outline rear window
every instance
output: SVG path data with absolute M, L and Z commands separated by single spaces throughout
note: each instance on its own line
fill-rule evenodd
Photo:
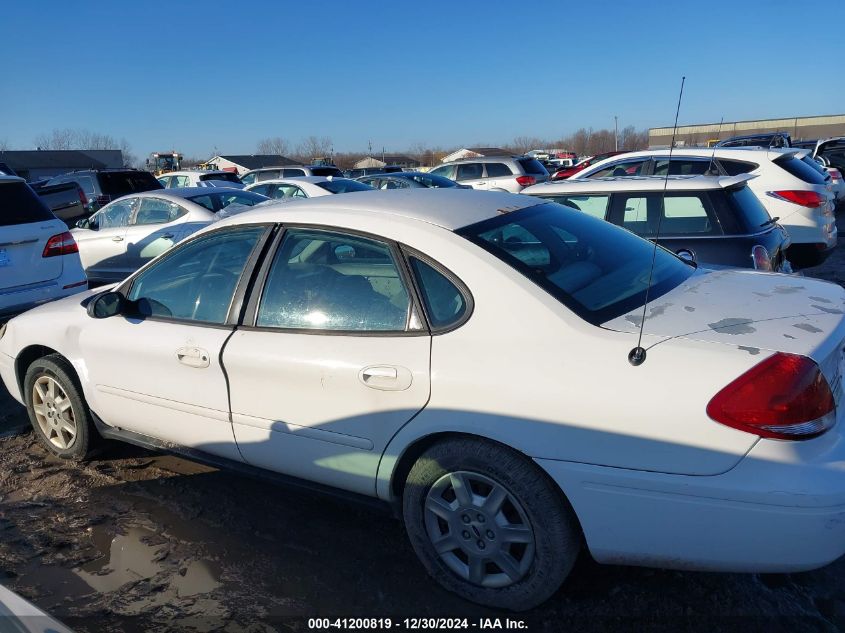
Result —
M 333 176 L 342 177 L 343 175 L 341 171 L 337 167 L 324 166 L 322 167 L 312 167 L 311 169 L 313 176 Z
M 533 175 L 539 175 L 548 176 L 548 172 L 544 166 L 537 159 L 518 159 L 517 161 L 523 168 L 526 174 Z
M 0 183 L 0 226 L 6 226 L 39 222 L 56 219 L 54 215 L 29 186 L 22 182 L 10 182 L 8 183 Z
M 99 174 L 99 180 L 102 192 L 114 198 L 133 193 L 161 189 L 163 188 L 162 184 L 149 172 L 137 171 L 139 172 L 103 172 Z
M 609 223 L 553 203 L 546 203 L 497 217 L 460 229 L 458 233 L 505 262 L 560 301 L 585 320 L 597 325 L 644 305 L 649 274 L 653 262 L 653 279 L 648 299 L 654 300 L 681 284 L 693 273 L 693 268 L 666 250 Z
M 314 183 L 318 186 L 334 194 L 365 191 L 373 191 L 372 187 L 364 183 L 349 179 L 339 178 L 329 181 Z
M 727 174 L 731 176 L 735 176 L 748 173 L 758 168 L 758 164 L 740 161 L 720 159 L 719 162 Z
M 818 185 L 822 185 L 826 184 L 827 176 L 823 174 L 813 166 L 810 162 L 805 162 L 813 160 L 808 158 L 800 159 L 793 155 L 787 155 L 772 161 L 777 165 L 792 175 L 798 178 L 807 184 Z
M 758 198 L 747 186 L 741 186 L 727 190 L 728 197 L 741 220 L 745 225 L 749 233 L 755 233 L 764 227 L 770 225 L 772 218 Z
M 213 180 L 231 182 L 240 184 L 241 182 L 240 178 L 234 173 L 230 172 L 224 172 L 222 173 L 217 173 L 203 174 L 199 176 L 200 181 L 209 181 Z

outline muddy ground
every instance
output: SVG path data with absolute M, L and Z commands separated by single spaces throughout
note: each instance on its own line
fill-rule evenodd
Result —
M 417 562 L 399 523 L 389 516 L 331 498 L 287 490 L 176 458 L 114 443 L 96 460 L 77 467 L 49 457 L 28 432 L 25 412 L 0 390 L 0 487 L 0 581 L 79 631 L 244 631 L 307 630 L 307 616 L 421 617 L 432 616 L 504 618 L 505 614 L 467 604 L 437 587 Z M 532 631 L 593 630 L 648 630 L 837 631 L 845 628 L 845 559 L 816 572 L 784 575 L 748 575 L 678 572 L 598 565 L 584 554 L 560 592 L 545 605 L 522 616 Z M 807 275 L 845 283 L 845 245 L 822 266 L 805 271 Z

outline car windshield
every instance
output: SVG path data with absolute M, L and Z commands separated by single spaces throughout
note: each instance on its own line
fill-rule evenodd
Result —
M 555 203 L 547 203 L 499 216 L 458 230 L 459 234 L 483 248 L 514 268 L 556 298 L 586 321 L 598 325 L 642 306 L 645 300 L 652 258 L 654 262 L 652 285 L 648 293 L 650 302 L 675 288 L 690 276 L 694 269 L 670 252 L 632 233 L 606 222 Z
M 54 215 L 26 183 L 18 181 L 0 183 L 0 226 L 6 226 L 42 222 L 55 219 Z
M 335 179 L 314 183 L 318 186 L 334 194 L 364 191 L 370 191 L 374 189 L 371 186 L 357 181 L 343 178 L 337 178 Z

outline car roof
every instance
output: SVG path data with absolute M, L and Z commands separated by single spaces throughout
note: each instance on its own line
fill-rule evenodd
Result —
M 351 179 L 334 176 L 291 176 L 287 177 L 263 180 L 249 185 L 249 187 L 255 187 L 256 185 L 273 184 L 282 184 L 311 183 L 316 183 L 341 180 L 351 180 Z
M 176 175 L 182 175 L 205 174 L 216 174 L 235 173 L 222 170 L 207 170 L 197 169 L 195 170 L 183 170 L 168 172 L 161 174 L 158 178 Z
M 147 197 L 167 195 L 179 198 L 186 198 L 194 196 L 204 195 L 240 193 L 245 189 L 234 187 L 178 187 L 174 188 L 152 190 L 135 194 L 135 195 Z
M 319 224 L 321 212 L 331 215 L 341 212 L 352 212 L 400 218 L 432 224 L 448 230 L 455 230 L 506 213 L 546 203 L 539 198 L 501 192 L 487 192 L 468 189 L 446 188 L 412 188 L 358 192 L 353 195 L 335 195 L 267 204 L 225 220 L 229 224 L 272 222 L 285 222 L 289 216 L 301 217 L 301 211 L 308 210 L 308 217 Z
M 740 185 L 755 177 L 749 173 L 736 176 L 672 175 L 668 176 L 623 176 L 573 180 L 551 181 L 534 185 L 523 190 L 524 194 L 541 196 L 549 193 L 640 191 L 662 191 L 665 187 L 667 191 L 685 191 L 722 189 Z
M 739 147 L 677 147 L 671 150 L 672 156 L 696 156 L 709 157 L 715 155 L 716 157 L 733 158 L 740 160 L 752 160 L 755 153 L 770 154 L 794 154 L 804 151 L 797 148 L 774 148 L 754 146 L 743 146 Z M 667 156 L 670 151 L 670 147 L 633 151 L 603 159 L 609 161 L 630 157 L 653 156 Z M 599 165 L 598 161 L 593 166 Z
M 474 157 L 470 157 L 454 160 L 442 164 L 447 165 L 470 162 L 479 162 L 507 160 L 528 159 L 537 160 L 531 157 L 503 154 L 501 155 L 494 155 Z

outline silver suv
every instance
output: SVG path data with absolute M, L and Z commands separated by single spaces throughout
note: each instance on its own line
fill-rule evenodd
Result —
M 262 181 L 283 178 L 288 178 L 318 176 L 326 176 L 343 177 L 343 173 L 335 166 L 323 165 L 289 165 L 281 167 L 273 167 L 261 168 L 249 171 L 243 174 L 240 178 L 241 182 L 245 185 L 249 185 Z
M 433 169 L 430 173 L 452 179 L 463 185 L 468 185 L 474 189 L 518 193 L 525 187 L 544 182 L 550 177 L 545 167 L 536 159 L 524 156 L 487 156 L 450 162 Z

